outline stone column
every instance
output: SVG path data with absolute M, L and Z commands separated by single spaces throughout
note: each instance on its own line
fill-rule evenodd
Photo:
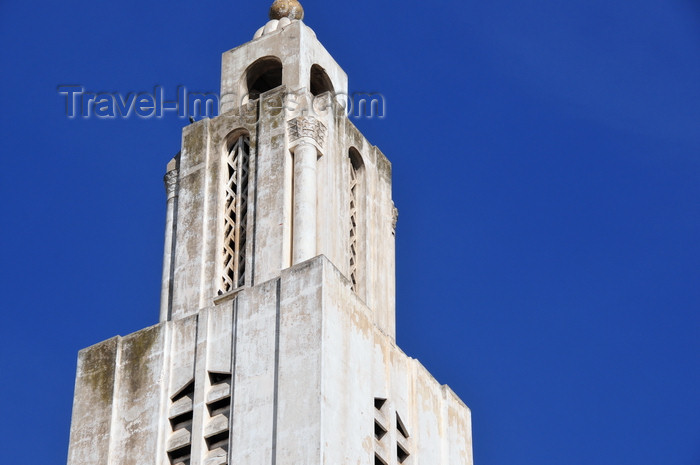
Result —
M 317 198 L 316 164 L 318 158 L 322 155 L 321 150 L 324 141 L 326 130 L 325 126 L 318 120 L 312 117 L 301 116 L 288 121 L 289 137 L 294 159 L 293 178 L 292 265 L 297 264 L 316 256 Z
M 312 144 L 304 142 L 294 148 L 294 157 L 293 238 L 293 265 L 302 262 L 315 256 L 316 250 L 316 238 L 317 194 L 316 172 L 317 152 L 316 147 Z
M 164 248 L 162 276 L 161 301 L 160 310 L 160 322 L 164 322 L 168 320 L 170 316 L 172 281 L 172 264 L 174 229 L 175 225 L 174 221 L 177 195 L 177 183 L 179 170 L 175 168 L 171 168 L 166 174 L 164 178 L 167 198 Z

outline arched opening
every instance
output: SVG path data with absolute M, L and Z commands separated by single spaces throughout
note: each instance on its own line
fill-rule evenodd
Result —
M 320 65 L 314 64 L 311 69 L 310 76 L 310 90 L 313 96 L 317 96 L 322 94 L 326 92 L 333 92 L 333 86 L 331 81 L 324 69 Z
M 250 100 L 254 100 L 259 98 L 260 94 L 266 92 L 282 85 L 282 63 L 277 57 L 265 57 L 256 61 L 248 70 L 246 74 L 246 79 L 247 93 Z
M 364 215 L 365 184 L 364 179 L 364 165 L 360 153 L 354 147 L 349 149 L 348 155 L 349 161 L 349 220 L 349 278 L 351 282 L 351 287 L 358 295 L 362 295 L 362 286 L 365 269 L 364 264 L 365 235 L 364 228 L 365 224 Z

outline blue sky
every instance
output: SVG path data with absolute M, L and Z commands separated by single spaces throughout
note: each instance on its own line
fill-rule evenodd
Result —
M 379 91 L 387 98 L 387 118 L 357 121 L 358 128 L 394 162 L 394 199 L 401 212 L 397 231 L 398 343 L 409 355 L 420 359 L 439 381 L 450 385 L 472 409 L 476 465 L 695 465 L 700 463 L 700 194 L 700 3 L 688 0 L 514 0 L 382 3 L 362 0 L 347 3 L 306 0 L 306 22 L 349 75 L 351 91 Z M 218 91 L 221 53 L 247 41 L 266 20 L 267 2 L 208 1 L 19 2 L 0 2 L 0 60 L 3 64 L 0 190 L 0 287 L 4 320 L 0 327 L 4 463 L 30 465 L 65 463 L 77 350 L 118 334 L 124 335 L 157 322 L 165 197 L 162 180 L 166 162 L 178 151 L 183 120 L 176 118 L 115 120 L 67 119 L 58 84 L 80 84 L 93 91 L 140 92 L 161 84 L 171 94 L 180 83 L 194 90 Z

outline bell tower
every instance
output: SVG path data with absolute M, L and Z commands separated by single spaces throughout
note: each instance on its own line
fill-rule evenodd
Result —
M 347 76 L 303 21 L 303 9 L 297 1 L 276 0 L 270 10 L 270 20 L 254 34 L 253 40 L 223 54 L 219 117 L 194 122 L 183 130 L 181 152 L 168 163 L 165 178 L 167 198 L 160 323 L 125 337 L 118 336 L 79 352 L 68 465 L 315 465 L 364 464 L 373 465 L 472 465 L 470 411 L 448 387 L 439 385 L 421 364 L 403 353 L 395 344 L 395 227 L 397 215 L 391 196 L 391 163 L 363 137 L 346 116 Z

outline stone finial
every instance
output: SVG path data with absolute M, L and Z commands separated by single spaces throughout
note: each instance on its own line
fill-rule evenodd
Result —
M 275 0 L 270 9 L 269 14 L 269 18 L 272 20 L 279 20 L 286 17 L 292 20 L 302 20 L 304 16 L 304 11 L 302 5 L 296 0 Z

